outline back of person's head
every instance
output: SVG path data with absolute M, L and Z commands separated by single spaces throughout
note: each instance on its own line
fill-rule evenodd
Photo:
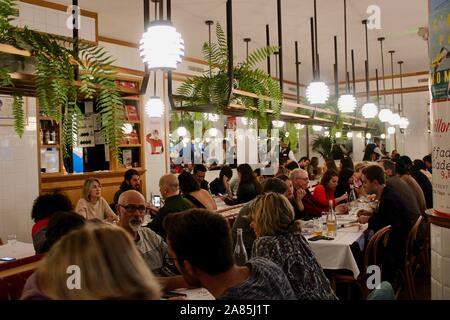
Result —
M 289 176 L 285 175 L 280 175 L 276 176 L 276 178 L 284 182 L 288 180 L 290 180 Z
M 154 276 L 149 269 L 138 251 L 134 242 L 126 231 L 119 227 L 106 223 L 101 225 L 87 224 L 83 227 L 68 234 L 55 244 L 43 260 L 37 271 L 37 279 L 39 287 L 43 294 L 51 299 L 62 300 L 91 300 L 146 299 L 160 299 L 160 288 Z M 67 285 L 71 283 L 74 287 Z
M 424 162 L 425 161 L 423 161 L 419 159 L 415 159 L 413 162 L 413 164 L 412 168 L 416 170 L 426 170 L 426 166 Z
M 432 158 L 431 154 L 427 155 L 423 157 L 423 162 L 427 162 L 432 163 Z
M 286 197 L 279 193 L 270 192 L 259 196 L 251 203 L 249 208 L 251 217 L 255 224 L 255 231 L 258 236 L 272 236 L 287 232 L 300 231 L 299 225 L 294 223 L 295 213 L 290 201 Z
M 384 185 L 385 183 L 385 174 L 384 170 L 381 166 L 377 165 L 370 165 L 363 170 L 363 173 L 366 178 L 369 182 L 378 181 L 379 184 Z
M 172 174 L 166 174 L 161 177 L 159 181 L 159 187 L 162 188 L 166 188 L 170 191 L 173 192 L 177 192 L 179 188 L 179 181 L 176 175 Z
M 374 137 L 374 143 L 377 144 L 381 142 L 379 141 L 381 141 L 379 137 Z
M 222 180 L 225 175 L 229 180 L 231 179 L 233 175 L 233 171 L 232 170 L 229 166 L 226 165 L 222 167 L 219 174 L 219 178 Z
M 201 164 L 195 164 L 193 170 L 194 175 L 197 172 L 207 172 L 207 169 L 205 165 Z
M 405 155 L 403 156 L 401 156 L 400 159 L 407 167 L 409 169 L 411 168 L 413 164 L 411 158 Z
M 252 172 L 254 173 L 256 177 L 260 177 L 261 175 L 261 169 L 259 168 L 256 169 Z
M 308 177 L 308 174 L 306 170 L 299 168 L 290 172 L 289 179 L 292 181 L 296 179 L 297 178 L 306 177 L 304 178 Z
M 45 236 L 46 238 L 43 248 L 38 252 L 41 253 L 49 251 L 54 244 L 65 235 L 72 231 L 82 227 L 85 224 L 86 220 L 84 217 L 72 211 L 58 211 L 50 218 Z
M 350 168 L 348 169 L 354 170 L 354 165 L 352 159 L 349 157 L 345 157 L 340 160 L 341 166 L 341 170 L 345 168 Z
M 338 169 L 334 160 L 332 159 L 327 159 L 325 162 L 327 170 L 335 170 L 333 171 L 338 172 Z
M 349 179 L 353 176 L 354 172 L 352 169 L 348 168 L 344 168 L 339 172 L 338 181 L 339 185 L 349 185 Z
M 287 170 L 288 169 L 290 171 L 300 168 L 298 163 L 294 161 L 291 162 L 285 166 Z
M 192 265 L 210 275 L 218 275 L 227 271 L 234 265 L 232 250 L 232 243 L 231 234 L 228 222 L 222 215 L 203 209 L 192 209 L 186 211 L 169 215 L 164 219 L 163 224 L 165 231 L 166 229 L 168 243 L 175 253 L 179 265 L 183 265 L 183 261 L 187 261 Z
M 179 185 L 181 190 L 183 194 L 189 194 L 192 192 L 200 190 L 200 186 L 199 184 L 189 172 L 182 172 L 178 177 Z
M 67 196 L 62 193 L 58 192 L 53 192 L 55 193 L 46 194 L 38 196 L 34 201 L 32 208 L 31 214 L 31 218 L 36 222 L 40 221 L 46 218 L 50 218 L 55 212 L 62 211 L 71 211 L 73 208 L 72 204 L 70 200 Z
M 338 175 L 337 171 L 328 169 L 323 175 L 321 179 L 320 184 L 324 186 L 326 188 L 328 188 L 328 185 L 330 181 L 333 177 L 338 177 Z
M 368 166 L 368 162 L 360 162 L 362 163 L 357 163 L 355 166 L 355 170 L 353 171 L 358 172 Z
M 281 175 L 288 175 L 289 173 L 289 169 L 287 169 L 287 168 L 283 166 L 279 166 L 278 169 L 277 174 L 276 172 L 275 177 L 277 177 Z
M 395 161 L 396 166 L 396 173 L 402 176 L 410 173 L 410 170 L 408 166 L 402 158 L 402 156 Z
M 319 161 L 318 157 L 315 157 L 315 156 L 311 158 L 311 160 L 310 165 L 314 167 L 318 166 L 319 165 Z
M 264 181 L 262 188 L 262 192 L 264 193 L 273 192 L 281 194 L 283 194 L 287 192 L 288 188 L 285 182 L 278 178 L 269 178 Z
M 396 168 L 396 163 L 393 161 L 387 159 L 383 161 L 383 166 L 385 170 L 391 170 L 393 175 L 395 175 L 397 173 Z

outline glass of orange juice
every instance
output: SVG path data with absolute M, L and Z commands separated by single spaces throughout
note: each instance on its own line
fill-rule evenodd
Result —
M 320 218 L 314 218 L 313 223 L 313 234 L 316 236 L 321 236 L 322 234 L 323 229 L 322 222 Z

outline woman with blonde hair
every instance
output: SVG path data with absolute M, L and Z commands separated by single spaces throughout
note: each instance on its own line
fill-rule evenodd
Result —
M 82 228 L 71 232 L 56 243 L 42 261 L 36 273 L 36 284 L 44 297 L 57 300 L 90 300 L 143 299 L 160 299 L 161 291 L 156 279 L 147 266 L 128 233 L 119 227 L 109 224 L 93 224 L 89 223 Z
M 82 197 L 78 202 L 75 209 L 76 212 L 88 220 L 96 218 L 101 220 L 105 220 L 105 219 L 109 222 L 117 221 L 118 217 L 112 210 L 107 202 L 101 195 L 101 185 L 99 180 L 95 177 L 91 177 L 85 180 L 82 190 Z
M 318 263 L 308 243 L 301 233 L 300 224 L 294 221 L 294 210 L 290 202 L 285 196 L 275 193 L 267 193 L 258 197 L 251 203 L 250 208 L 251 225 L 257 237 L 253 245 L 252 257 L 263 257 L 272 261 L 282 268 L 288 278 L 298 300 L 316 300 L 337 299 L 321 267 Z

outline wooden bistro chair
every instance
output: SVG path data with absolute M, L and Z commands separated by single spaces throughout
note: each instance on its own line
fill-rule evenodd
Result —
M 414 277 L 417 270 L 419 266 L 418 259 L 423 250 L 421 247 L 419 252 L 415 252 L 415 246 L 417 238 L 418 231 L 424 221 L 423 217 L 419 215 L 419 217 L 410 231 L 407 238 L 406 243 L 406 251 L 404 272 L 405 282 L 406 288 L 410 298 L 412 300 L 416 298 L 416 293 L 414 281 Z
M 335 285 L 339 283 L 345 283 L 349 286 L 348 289 L 348 299 L 350 299 L 351 293 L 350 289 L 352 285 L 356 285 L 359 289 L 362 295 L 362 299 L 366 300 L 369 293 L 366 282 L 367 280 L 367 270 L 368 266 L 373 265 L 377 265 L 381 268 L 381 262 L 378 256 L 381 249 L 386 247 L 389 237 L 389 235 L 392 230 L 392 226 L 389 225 L 377 231 L 370 239 L 366 247 L 364 255 L 364 261 L 363 268 L 360 273 L 356 280 L 353 275 L 349 275 L 333 274 L 333 281 Z

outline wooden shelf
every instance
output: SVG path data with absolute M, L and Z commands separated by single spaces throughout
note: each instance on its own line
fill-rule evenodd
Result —
M 47 145 L 43 145 L 43 144 L 39 146 L 42 148 L 61 148 L 60 144 Z
M 131 147 L 140 147 L 143 145 L 139 144 L 122 144 L 118 146 L 122 148 Z
M 142 122 L 139 120 L 126 120 L 125 123 L 135 124 L 139 124 Z
M 39 116 L 39 119 L 42 121 L 50 121 L 57 122 L 56 120 L 50 117 L 46 116 Z

